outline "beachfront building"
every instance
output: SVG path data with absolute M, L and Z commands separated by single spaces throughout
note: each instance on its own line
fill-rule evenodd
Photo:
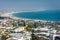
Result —
M 15 40 L 30 40 L 31 38 L 31 32 L 22 32 L 18 30 L 17 29 L 18 32 L 11 33 L 10 35 L 12 35 L 12 38 L 10 39 Z
M 37 36 L 42 35 L 49 36 L 50 35 L 49 30 L 48 28 L 41 28 L 39 29 L 35 29 L 33 33 L 36 35 L 39 35 Z

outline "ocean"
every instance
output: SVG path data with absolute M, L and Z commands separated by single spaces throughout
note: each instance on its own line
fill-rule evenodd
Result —
M 27 12 L 23 12 L 15 13 L 12 15 L 19 18 L 23 18 L 32 19 L 41 20 L 54 21 L 60 21 L 60 10 L 47 10 L 45 11 L 37 11 Z

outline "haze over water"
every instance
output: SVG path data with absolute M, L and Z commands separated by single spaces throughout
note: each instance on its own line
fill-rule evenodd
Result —
M 29 19 L 42 19 L 42 20 L 53 20 L 53 21 L 60 21 L 60 16 L 59 16 L 60 15 L 60 12 L 59 11 L 60 11 L 60 0 L 0 0 L 0 12 L 4 10 L 4 11 L 7 10 L 7 11 L 16 11 L 19 12 L 19 11 L 38 11 L 38 12 L 26 12 L 25 13 L 24 12 L 21 14 L 18 13 L 18 14 L 14 15 L 18 17 L 22 17 L 22 18 L 29 18 Z M 54 12 L 50 11 L 48 12 L 48 11 L 43 11 L 43 12 L 40 12 L 41 10 L 59 10 L 58 12 L 57 11 L 53 11 Z M 32 13 L 34 13 L 32 14 Z M 25 14 L 23 15 L 23 14 Z M 32 16 L 32 15 L 34 15 Z M 46 13 L 47 12 L 47 13 Z M 18 14 L 19 14 L 19 15 Z M 29 15 L 28 15 L 29 14 Z M 28 17 L 29 16 L 29 17 Z
M 39 10 L 56 10 L 60 9 L 60 0 L 0 0 L 0 12 L 1 10 L 14 11 L 26 11 Z

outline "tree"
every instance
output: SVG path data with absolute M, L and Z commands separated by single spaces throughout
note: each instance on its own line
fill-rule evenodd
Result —
M 2 35 L 1 39 L 4 40 L 6 40 L 6 38 L 7 40 L 6 35 Z
M 32 38 L 31 40 L 39 40 L 39 37 L 33 34 L 32 35 L 31 34 Z

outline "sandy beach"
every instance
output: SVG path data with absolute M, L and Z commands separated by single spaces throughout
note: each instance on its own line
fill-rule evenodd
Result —
M 10 17 L 13 12 L 4 12 L 6 13 L 1 13 L 1 15 L 0 16 L 5 17 Z
M 18 12 L 5 12 L 5 13 L 1 13 L 1 15 L 0 16 L 2 16 L 2 17 L 9 17 L 14 19 L 21 19 L 21 20 L 34 20 L 34 21 L 48 22 L 46 20 L 28 19 L 27 18 L 18 18 L 18 17 L 13 16 L 14 13 L 18 13 Z M 50 22 L 54 22 L 54 21 L 50 21 Z M 21 11 L 22 13 L 23 11 Z M 25 11 L 24 12 L 25 12 Z M 49 22 L 49 21 L 48 21 Z

